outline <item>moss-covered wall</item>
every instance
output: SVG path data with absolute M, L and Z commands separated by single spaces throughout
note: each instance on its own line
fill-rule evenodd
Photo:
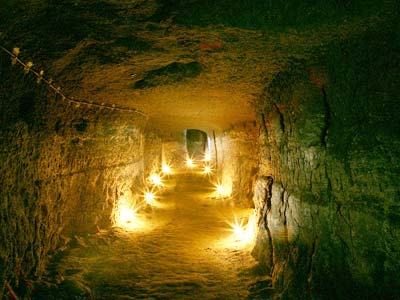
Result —
M 276 292 L 286 299 L 380 299 L 397 299 L 400 294 L 400 281 L 397 274 L 400 269 L 400 226 L 399 178 L 400 172 L 400 126 L 398 101 L 400 50 L 398 22 L 365 31 L 354 37 L 333 42 L 315 56 L 315 61 L 294 59 L 276 75 L 265 91 L 264 98 L 260 101 L 261 151 L 261 167 L 254 200 L 260 215 L 260 232 L 254 254 L 271 271 Z
M 3 284 L 6 280 L 14 287 L 19 295 L 24 295 L 29 289 L 30 280 L 40 278 L 50 257 L 55 251 L 64 249 L 75 235 L 94 233 L 101 229 L 109 228 L 112 224 L 111 216 L 113 208 L 118 198 L 128 191 L 140 193 L 144 177 L 154 164 L 160 165 L 161 153 L 161 141 L 155 133 L 145 129 L 146 119 L 140 115 L 88 106 L 72 104 L 50 93 L 43 84 L 38 85 L 33 77 L 12 65 L 7 57 L 1 56 L 0 76 L 2 84 L 0 89 L 1 105 L 0 198 L 0 299 L 2 295 Z

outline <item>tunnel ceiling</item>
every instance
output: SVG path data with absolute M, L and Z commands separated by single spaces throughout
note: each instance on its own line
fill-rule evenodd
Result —
M 289 24 L 279 19 L 269 21 L 270 28 L 261 22 L 252 23 L 252 16 L 242 15 L 248 21 L 241 23 L 234 14 L 220 20 L 214 11 L 223 13 L 226 7 L 213 7 L 206 1 L 192 1 L 192 6 L 178 1 L 109 1 L 66 1 L 61 4 L 51 1 L 29 1 L 21 3 L 9 1 L 9 8 L 3 11 L 2 18 L 6 20 L 0 27 L 2 43 L 9 48 L 19 46 L 22 50 L 21 57 L 34 60 L 35 65 L 45 69 L 63 88 L 69 96 L 102 103 L 116 104 L 139 109 L 149 115 L 150 122 L 154 127 L 169 131 L 181 130 L 185 128 L 197 128 L 205 130 L 224 129 L 235 123 L 254 120 L 254 100 L 262 94 L 265 86 L 289 60 L 309 59 L 317 51 L 322 50 L 326 44 L 338 39 L 345 39 L 380 20 L 374 16 L 366 14 L 363 18 L 355 18 L 352 22 L 327 18 L 317 24 L 304 24 L 304 20 L 298 20 L 301 25 Z M 230 7 L 240 14 L 240 7 Z M 282 27 L 271 26 L 281 23 Z

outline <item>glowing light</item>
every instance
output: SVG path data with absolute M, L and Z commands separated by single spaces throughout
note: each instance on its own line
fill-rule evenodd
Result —
M 156 204 L 155 203 L 155 194 L 151 192 L 145 192 L 144 197 L 145 200 L 147 204 L 152 205 Z
M 186 165 L 190 168 L 194 168 L 195 166 L 195 165 L 192 159 L 190 158 L 188 158 L 186 162 Z
M 231 227 L 232 234 L 231 239 L 231 243 L 237 244 L 241 246 L 246 246 L 254 242 L 256 234 L 256 216 L 253 212 L 253 214 L 249 216 L 247 223 L 248 224 L 244 224 L 244 219 L 242 218 L 239 222 L 238 218 L 235 218 L 234 222 L 229 224 Z
M 217 193 L 222 196 L 225 194 L 225 190 L 223 186 L 221 185 L 217 185 L 216 188 Z
M 205 165 L 204 168 L 204 172 L 205 174 L 209 174 L 213 171 L 212 170 L 211 166 L 207 165 Z
M 131 191 L 126 191 L 118 200 L 113 210 L 112 218 L 114 226 L 118 227 L 127 231 L 131 231 L 136 230 L 143 227 L 143 222 L 141 221 L 137 212 L 140 207 L 133 198 Z
M 215 197 L 223 198 L 230 197 L 232 193 L 232 182 L 230 177 L 226 176 L 221 179 L 213 183 L 215 191 L 214 194 Z
M 242 223 L 238 224 L 237 223 L 233 225 L 233 231 L 236 237 L 240 240 L 246 239 L 246 231 Z
M 210 161 L 211 159 L 211 154 L 208 152 L 206 152 L 204 157 L 204 161 Z
M 118 222 L 123 225 L 132 224 L 135 222 L 136 218 L 136 213 L 133 209 L 125 207 L 121 207 L 119 211 Z
M 160 176 L 161 175 L 156 174 L 152 174 L 149 178 L 150 182 L 154 185 L 157 186 L 161 186 L 163 185 L 162 180 Z
M 170 165 L 164 163 L 162 166 L 162 172 L 165 174 L 171 174 L 172 172 Z
M 252 241 L 254 237 L 254 233 L 250 226 L 240 223 L 238 224 L 234 224 L 233 229 L 232 228 L 235 238 L 235 240 L 243 244 L 247 244 L 251 242 Z
M 215 184 L 215 191 L 218 197 L 229 197 L 231 193 L 230 187 L 229 189 L 228 186 L 225 185 L 220 183 L 216 183 L 218 184 Z

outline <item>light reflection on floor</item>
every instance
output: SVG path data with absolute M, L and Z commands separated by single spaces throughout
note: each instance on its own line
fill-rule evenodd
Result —
M 252 209 L 235 209 L 223 200 L 212 197 L 213 188 L 204 176 L 188 173 L 177 175 L 167 180 L 165 189 L 158 199 L 162 206 L 146 211 L 143 217 L 149 230 L 129 232 L 117 229 L 111 232 L 102 232 L 89 238 L 82 246 L 71 250 L 56 267 L 58 280 L 67 279 L 89 291 L 93 299 L 243 299 L 248 297 L 250 287 L 263 280 L 268 280 L 268 276 L 259 272 L 256 261 L 250 255 L 251 243 L 242 244 L 232 230 L 231 225 L 235 218 L 247 225 Z

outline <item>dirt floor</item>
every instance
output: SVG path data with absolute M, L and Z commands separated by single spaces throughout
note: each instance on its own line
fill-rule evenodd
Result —
M 87 238 L 77 240 L 78 245 L 51 267 L 49 276 L 59 281 L 56 285 L 52 283 L 35 291 L 37 299 L 247 299 L 266 299 L 265 294 L 270 278 L 261 271 L 256 262 L 250 255 L 251 244 L 244 245 L 234 236 L 229 223 L 233 223 L 235 218 L 243 218 L 251 214 L 251 209 L 234 209 L 227 201 L 212 197 L 214 190 L 208 179 L 201 175 L 192 173 L 182 173 L 172 177 L 166 181 L 167 187 L 157 201 L 158 205 L 142 217 L 142 227 L 132 232 L 123 232 L 119 230 L 98 233 Z

